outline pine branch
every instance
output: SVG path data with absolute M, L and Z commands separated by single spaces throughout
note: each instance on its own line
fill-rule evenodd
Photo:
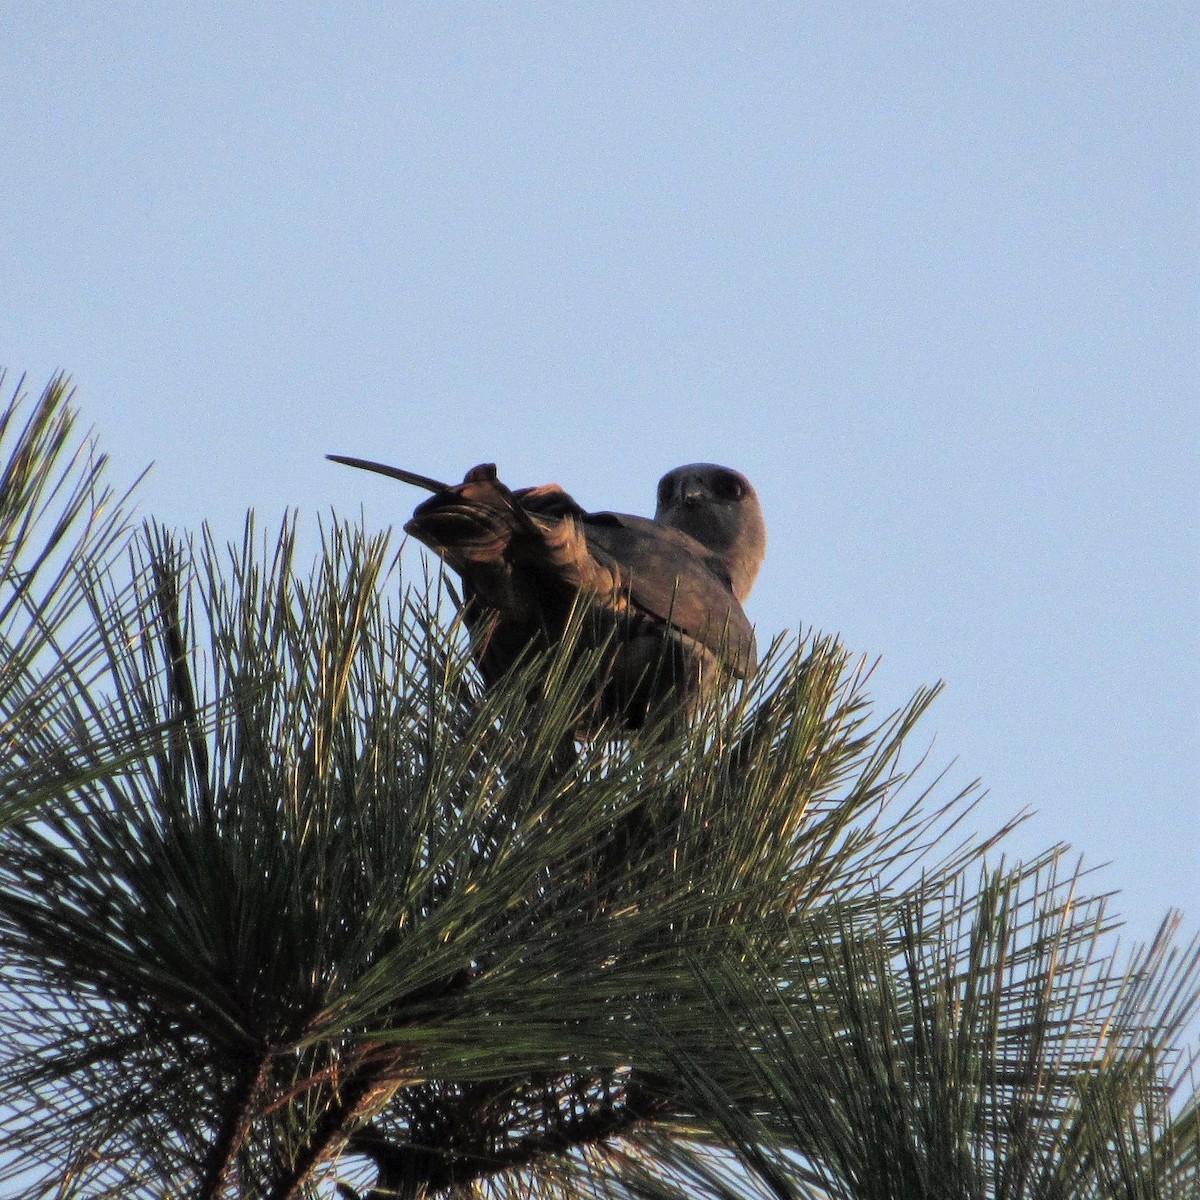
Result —
M 404 1047 L 367 1043 L 359 1049 L 355 1064 L 339 1087 L 337 1101 L 327 1107 L 289 1172 L 283 1175 L 267 1194 L 267 1200 L 299 1200 L 304 1188 L 322 1164 L 334 1160 L 363 1124 L 409 1076 L 411 1055 Z
M 633 739 L 575 741 L 604 648 L 573 642 L 522 663 L 499 685 L 481 688 L 460 618 L 445 621 L 439 580 L 399 592 L 387 540 L 335 523 L 311 572 L 297 569 L 295 522 L 228 548 L 147 530 L 123 566 L 124 522 L 94 514 L 95 476 L 48 469 L 67 440 L 54 393 L 0 480 L 0 645 L 0 735 L 11 752 L 0 772 L 0 982 L 0 1183 L 33 1162 L 60 1193 L 309 1196 L 342 1157 L 363 1154 L 376 1163 L 375 1189 L 660 1197 L 974 1195 L 1185 1196 L 1198 1180 L 1197 1119 L 1177 1042 L 1197 1002 L 1200 950 L 1162 938 L 1123 966 L 1106 946 L 1113 922 L 1082 876 L 1061 873 L 1054 854 L 1022 868 L 980 868 L 993 836 L 947 842 L 972 800 L 916 781 L 903 749 L 934 691 L 878 720 L 863 689 L 869 673 L 829 637 L 776 642 L 754 682 Z M 15 423 L 0 413 L 0 445 Z
M 397 1143 L 377 1128 L 370 1126 L 352 1135 L 348 1148 L 372 1160 L 379 1172 L 372 1189 L 361 1200 L 383 1200 L 390 1196 L 425 1196 L 466 1187 L 484 1180 L 544 1163 L 547 1159 L 565 1156 L 585 1147 L 627 1136 L 643 1126 L 668 1117 L 673 1108 L 667 1097 L 630 1085 L 619 1104 L 607 1097 L 560 1119 L 548 1127 L 521 1138 L 516 1145 L 501 1147 L 488 1144 L 482 1133 L 488 1126 L 479 1109 L 467 1104 L 454 1120 L 457 1135 L 453 1144 L 436 1147 Z
M 197 1200 L 216 1200 L 225 1193 L 233 1174 L 237 1159 L 247 1142 L 254 1122 L 260 1117 L 268 1085 L 273 1055 L 265 1053 L 257 1057 L 247 1057 L 223 1107 L 223 1117 L 201 1169 L 201 1175 L 196 1194 Z

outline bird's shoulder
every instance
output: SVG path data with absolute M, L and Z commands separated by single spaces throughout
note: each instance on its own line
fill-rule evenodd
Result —
M 754 656 L 754 631 L 732 590 L 731 582 L 723 563 L 696 539 L 681 531 L 640 516 L 611 512 L 587 513 L 580 523 L 591 554 L 611 563 L 635 607 L 673 627 L 717 653 L 741 673 L 751 669 Z
M 731 581 L 724 561 L 691 535 L 651 519 L 635 515 L 612 512 L 585 513 L 585 527 L 599 542 L 628 548 L 637 553 L 649 552 L 664 562 L 699 563 L 721 583 L 731 587 Z

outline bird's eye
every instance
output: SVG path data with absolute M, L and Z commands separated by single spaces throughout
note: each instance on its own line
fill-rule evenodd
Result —
M 659 504 L 665 505 L 671 500 L 673 488 L 669 479 L 664 479 L 659 482 L 657 499 Z
M 713 492 L 719 500 L 731 502 L 740 500 L 744 497 L 746 490 L 742 482 L 738 477 L 731 474 L 718 475 L 713 482 Z

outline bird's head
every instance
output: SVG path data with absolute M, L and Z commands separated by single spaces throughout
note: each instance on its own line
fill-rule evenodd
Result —
M 734 470 L 710 463 L 695 463 L 676 468 L 663 476 L 658 485 L 655 521 L 689 534 L 720 558 L 726 566 L 736 596 L 740 602 L 748 596 L 764 556 L 766 540 L 765 525 L 756 493 L 746 477 Z

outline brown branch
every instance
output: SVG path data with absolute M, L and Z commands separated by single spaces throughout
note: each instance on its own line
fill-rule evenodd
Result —
M 221 1125 L 207 1155 L 196 1194 L 197 1200 L 214 1200 L 224 1191 L 238 1154 L 244 1145 L 254 1119 L 259 1116 L 258 1105 L 267 1082 L 271 1061 L 270 1053 L 263 1053 L 257 1060 L 247 1059 L 231 1091 Z
M 379 1170 L 372 1189 L 362 1200 L 394 1200 L 396 1196 L 416 1198 L 462 1187 L 498 1173 L 528 1166 L 547 1156 L 563 1156 L 578 1148 L 620 1136 L 673 1110 L 668 1100 L 639 1090 L 637 1096 L 627 1094 L 625 1103 L 617 1106 L 607 1102 L 544 1132 L 529 1135 L 516 1146 L 499 1150 L 472 1152 L 451 1147 L 433 1148 L 393 1142 L 379 1130 L 369 1126 L 351 1135 L 347 1148 L 371 1159 Z M 470 1124 L 477 1129 L 479 1123 L 472 1119 Z
M 296 1200 L 304 1186 L 322 1163 L 335 1156 L 345 1145 L 355 1131 L 405 1078 L 410 1051 L 406 1048 L 383 1043 L 372 1043 L 363 1047 L 356 1063 L 340 1090 L 340 1102 L 331 1104 L 318 1122 L 309 1142 L 300 1153 L 291 1171 L 272 1188 L 266 1200 Z

